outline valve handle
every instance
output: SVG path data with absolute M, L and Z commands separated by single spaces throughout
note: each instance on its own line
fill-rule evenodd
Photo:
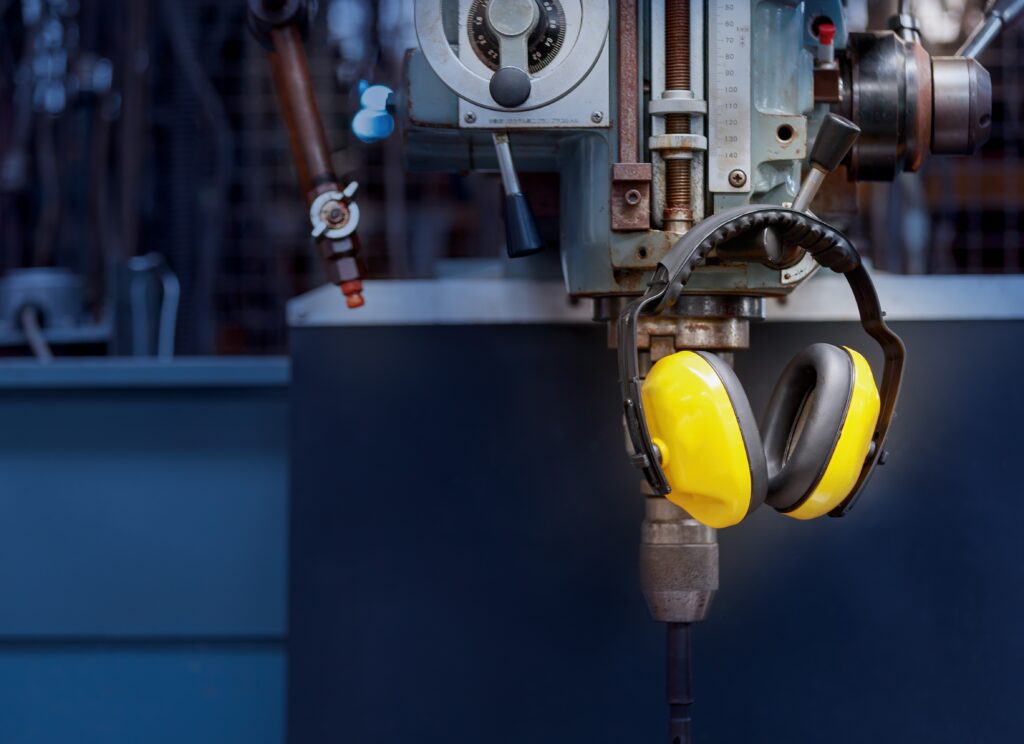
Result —
M 510 258 L 519 258 L 535 254 L 543 249 L 543 244 L 535 222 L 529 202 L 523 193 L 506 195 L 505 203 L 506 211 L 506 242 L 507 252 Z
M 493 134 L 505 196 L 506 247 L 509 258 L 517 258 L 531 255 L 542 250 L 543 244 L 528 200 L 522 192 L 512 157 L 507 132 Z
M 806 212 L 828 174 L 836 169 L 853 146 L 861 131 L 857 125 L 841 116 L 829 112 L 825 117 L 813 144 L 809 158 L 811 165 L 792 204 L 792 208 L 797 211 Z
M 809 159 L 812 165 L 816 165 L 828 173 L 836 169 L 853 146 L 861 131 L 857 125 L 845 118 L 830 112 L 825 117 L 813 144 Z

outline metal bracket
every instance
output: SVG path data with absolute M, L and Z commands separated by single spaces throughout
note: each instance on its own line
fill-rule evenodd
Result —
M 653 169 L 650 163 L 615 163 L 612 167 L 612 183 L 611 204 L 612 230 L 621 231 L 650 230 L 651 198 L 651 184 Z
M 798 284 L 809 278 L 821 267 L 809 253 L 805 253 L 798 263 L 790 267 L 780 271 L 780 281 L 782 285 L 786 286 Z

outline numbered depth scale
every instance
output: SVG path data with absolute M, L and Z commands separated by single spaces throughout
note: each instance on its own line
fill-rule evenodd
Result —
M 752 182 L 750 145 L 751 137 L 751 4 L 746 0 L 723 2 L 716 0 L 708 3 L 709 22 L 708 155 L 708 179 L 710 192 L 739 193 L 749 192 Z

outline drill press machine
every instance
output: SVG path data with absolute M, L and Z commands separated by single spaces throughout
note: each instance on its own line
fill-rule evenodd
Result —
M 694 225 L 744 204 L 783 205 L 804 213 L 812 204 L 822 221 L 841 221 L 856 209 L 856 181 L 885 181 L 918 169 L 929 156 L 972 154 L 989 136 L 992 106 L 990 76 L 974 57 L 1018 14 L 1020 3 L 989 3 L 986 22 L 956 56 L 932 56 L 923 47 L 916 19 L 900 4 L 885 30 L 853 31 L 848 27 L 847 2 L 827 0 L 415 0 L 418 47 L 407 55 L 403 84 L 391 101 L 400 118 L 408 169 L 453 172 L 498 170 L 505 193 L 505 244 L 511 258 L 558 250 L 568 295 L 594 299 L 595 319 L 609 323 L 609 342 L 620 344 L 616 323 L 628 303 L 647 289 L 656 271 Z M 727 359 L 749 345 L 749 321 L 763 318 L 765 298 L 790 294 L 819 268 L 812 255 L 766 228 L 727 252 L 711 251 L 675 302 L 657 316 L 640 316 L 635 329 L 641 376 L 659 359 L 685 349 L 707 350 Z M 719 582 L 716 530 L 700 523 L 645 483 L 646 516 L 641 531 L 641 585 L 653 618 L 668 625 L 669 740 L 674 744 L 690 741 L 690 626 L 706 618 Z M 352 306 L 361 301 L 354 229 L 358 219 L 353 190 L 340 188 L 323 153 L 323 135 L 307 114 L 316 112 L 295 54 L 295 26 L 309 19 L 300 0 L 251 0 L 249 20 L 269 49 L 311 210 L 312 229 Z M 558 244 L 544 247 L 518 174 L 525 171 L 557 174 L 560 192 Z M 851 121 L 860 136 L 851 144 L 832 113 Z
M 855 210 L 857 180 L 893 180 L 900 172 L 917 170 L 929 155 L 970 154 L 987 139 L 992 118 L 989 75 L 972 56 L 931 57 L 922 46 L 913 17 L 900 12 L 885 31 L 850 32 L 845 5 L 837 0 L 705 2 L 686 0 L 417 0 L 415 9 L 419 48 L 408 56 L 405 84 L 399 95 L 409 168 L 454 171 L 499 168 L 507 194 L 506 245 L 513 258 L 541 248 L 516 169 L 558 173 L 560 188 L 558 247 L 568 293 L 595 299 L 595 319 L 609 322 L 611 344 L 618 344 L 615 321 L 630 298 L 642 292 L 659 263 L 687 231 L 707 217 L 743 204 L 780 204 L 804 211 L 821 188 L 820 217 L 848 214 Z M 710 350 L 727 358 L 749 344 L 749 322 L 764 317 L 764 298 L 790 294 L 818 268 L 809 254 L 781 246 L 768 231 L 754 238 L 748 257 L 736 249 L 697 268 L 676 305 L 657 317 L 641 317 L 636 330 L 642 372 L 659 359 L 683 349 Z M 717 534 L 643 483 L 647 507 L 641 533 L 641 585 L 652 615 L 668 627 L 668 698 L 672 744 L 690 741 L 690 626 L 706 618 L 719 580 Z M 831 111 L 844 116 L 861 130 L 851 152 L 838 152 L 841 164 L 808 163 L 811 146 Z M 767 252 L 775 261 L 757 260 Z

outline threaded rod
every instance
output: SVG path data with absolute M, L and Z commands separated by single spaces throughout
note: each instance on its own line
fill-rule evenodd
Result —
M 665 90 L 690 90 L 691 85 L 690 64 L 690 0 L 667 0 L 665 6 Z M 692 223 L 691 162 L 687 159 L 668 159 L 666 163 L 666 201 L 663 219 L 667 229 L 687 229 Z M 690 132 L 690 119 L 688 115 L 671 115 L 666 117 L 666 134 L 686 134 Z

